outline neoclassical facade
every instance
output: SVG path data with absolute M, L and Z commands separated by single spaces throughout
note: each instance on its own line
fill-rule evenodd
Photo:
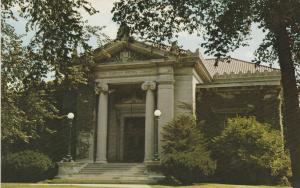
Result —
M 95 51 L 95 64 L 92 77 L 94 84 L 88 88 L 84 88 L 77 98 L 77 108 L 75 124 L 77 130 L 75 160 L 83 162 L 96 163 L 151 163 L 158 160 L 155 155 L 161 156 L 163 142 L 162 135 L 164 126 L 175 117 L 184 113 L 192 114 L 205 122 L 205 127 L 212 136 L 217 134 L 225 125 L 227 118 L 239 115 L 256 116 L 258 120 L 269 123 L 275 128 L 281 130 L 281 102 L 280 71 L 266 66 L 256 66 L 251 63 L 235 59 L 217 61 L 219 66 L 215 66 L 216 62 L 214 59 L 203 59 L 198 50 L 194 52 L 181 50 L 175 46 L 152 45 L 135 41 L 117 40 Z M 161 110 L 161 115 L 158 119 L 153 114 L 156 109 Z

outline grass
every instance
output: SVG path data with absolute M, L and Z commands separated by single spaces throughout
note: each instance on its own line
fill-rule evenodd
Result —
M 183 186 L 172 186 L 156 185 L 150 186 L 153 188 L 287 188 L 289 187 L 271 186 L 256 186 L 242 185 L 238 185 L 218 184 L 197 184 L 199 185 Z M 1 184 L 1 186 L 3 188 L 95 188 L 95 186 L 92 187 L 87 185 L 86 186 L 66 185 L 48 185 L 30 184 L 26 184 L 8 183 L 5 183 Z M 109 187 L 100 187 L 103 188 L 111 188 Z
M 91 187 L 87 187 L 77 186 L 61 185 L 53 185 L 49 186 L 45 185 L 32 185 L 31 183 L 31 185 L 23 183 L 2 183 L 1 186 L 1 188 L 43 188 L 47 187 L 52 188 L 93 188 Z
M 42 185 L 36 184 L 37 185 L 32 184 L 28 184 L 22 183 L 23 184 L 11 183 L 1 183 L 1 188 L 94 188 L 96 187 L 87 186 L 83 186 L 67 185 L 51 185 L 49 184 L 51 186 L 46 185 Z M 103 188 L 111 188 L 109 187 L 100 187 Z
M 288 188 L 290 187 L 273 186 L 255 185 L 252 186 L 248 185 L 237 185 L 221 184 L 210 184 L 202 183 L 204 184 L 200 184 L 188 186 L 167 186 L 157 185 L 152 187 L 155 188 L 170 188 L 174 187 L 179 188 Z

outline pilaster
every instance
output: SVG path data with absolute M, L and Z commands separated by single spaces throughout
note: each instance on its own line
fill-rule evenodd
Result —
M 160 156 L 162 149 L 162 141 L 163 127 L 170 121 L 174 118 L 174 81 L 160 81 L 158 85 L 158 98 L 157 107 L 162 113 L 158 121 L 158 152 Z

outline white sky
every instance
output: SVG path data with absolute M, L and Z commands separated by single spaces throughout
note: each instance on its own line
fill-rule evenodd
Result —
M 105 33 L 113 39 L 115 38 L 117 33 L 118 25 L 112 21 L 112 17 L 111 10 L 113 6 L 113 3 L 118 0 L 90 0 L 95 8 L 101 12 L 93 16 L 89 16 L 86 14 L 84 14 L 87 19 L 91 25 L 98 25 L 102 26 L 102 25 L 106 26 Z M 263 32 L 256 27 L 254 25 L 252 28 L 251 40 L 249 42 L 249 46 L 240 48 L 229 54 L 233 57 L 247 61 L 251 61 L 254 57 L 253 53 L 258 47 L 264 37 Z M 186 33 L 180 33 L 178 40 L 179 44 L 185 49 L 190 49 L 188 50 L 195 51 L 198 47 L 206 59 L 208 57 L 204 55 L 204 49 L 200 48 L 200 43 L 202 42 L 201 38 L 195 35 L 191 35 Z
M 112 21 L 112 17 L 111 10 L 113 6 L 113 3 L 118 0 L 90 0 L 92 4 L 99 12 L 98 14 L 91 16 L 84 12 L 83 13 L 84 18 L 88 20 L 91 25 L 106 26 L 106 28 L 102 31 L 106 34 L 112 39 L 116 38 L 116 34 L 118 29 L 118 25 Z M 252 28 L 251 40 L 249 42 L 249 46 L 240 48 L 236 50 L 230 54 L 232 57 L 248 61 L 251 61 L 254 57 L 253 53 L 258 47 L 262 40 L 264 36 L 263 32 L 258 29 L 254 25 Z M 188 50 L 195 51 L 198 47 L 206 59 L 208 57 L 203 54 L 204 49 L 200 47 L 200 43 L 202 42 L 201 37 L 197 37 L 196 35 L 192 35 L 185 33 L 180 33 L 178 39 L 179 45 L 186 49 L 190 49 Z M 21 19 L 19 21 L 13 24 L 15 26 L 17 33 L 25 33 L 24 26 L 25 28 L 25 21 Z M 27 36 L 24 40 L 28 40 L 32 34 L 28 34 L 28 38 Z M 96 43 L 94 40 L 92 43 Z

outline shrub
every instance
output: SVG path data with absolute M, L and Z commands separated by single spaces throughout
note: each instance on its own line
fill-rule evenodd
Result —
M 162 165 L 162 172 L 168 177 L 172 177 L 184 184 L 189 184 L 195 182 L 203 181 L 206 177 L 214 172 L 215 166 L 215 162 L 211 160 L 209 151 L 207 151 L 204 138 L 196 124 L 195 119 L 191 116 L 185 115 L 181 115 L 169 123 L 164 127 L 163 134 L 163 153 L 161 161 Z
M 26 151 L 22 151 L 14 153 L 8 154 L 4 159 L 2 164 L 3 168 L 2 172 L 3 178 L 4 181 L 21 182 L 34 182 L 42 180 L 46 178 L 49 174 L 50 170 L 54 167 L 53 163 L 49 158 L 49 157 L 44 154 L 34 151 L 28 150 L 24 150 Z
M 257 122 L 254 117 L 246 118 L 238 117 L 236 118 L 228 119 L 228 124 L 220 136 L 215 137 L 213 147 L 213 156 L 217 161 L 216 176 L 221 180 L 230 183 L 259 184 L 270 184 L 286 182 L 288 176 L 290 176 L 290 163 L 289 158 L 284 151 L 282 138 L 279 131 L 271 129 L 269 125 Z

